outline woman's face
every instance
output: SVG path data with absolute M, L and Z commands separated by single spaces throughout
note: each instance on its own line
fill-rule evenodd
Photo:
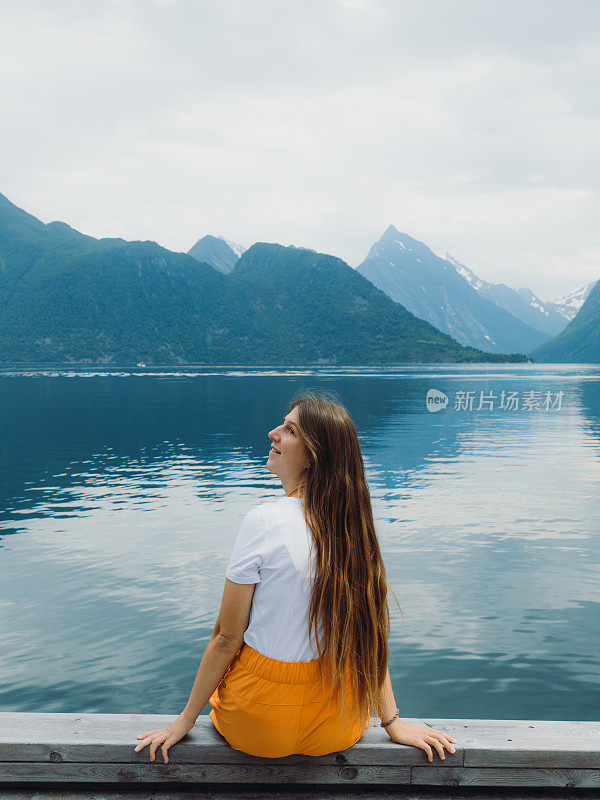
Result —
M 304 471 L 309 465 L 308 451 L 298 432 L 298 407 L 296 406 L 284 419 L 283 423 L 269 432 L 268 435 L 272 442 L 267 463 L 267 469 L 279 477 L 287 490 L 286 484 L 292 485 L 298 481 Z

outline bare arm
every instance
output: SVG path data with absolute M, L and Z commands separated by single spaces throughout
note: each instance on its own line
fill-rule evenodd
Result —
M 380 717 L 382 723 L 388 722 L 395 715 L 397 708 L 390 679 L 389 668 L 386 671 L 386 675 L 380 696 L 380 702 L 377 713 Z
M 228 667 L 243 644 L 243 635 L 248 625 L 252 600 L 256 584 L 236 584 L 226 579 L 221 608 L 212 634 L 200 663 L 191 693 L 182 715 L 194 723 L 216 688 Z
M 233 660 L 241 645 L 230 642 L 219 634 L 213 635 L 206 648 L 201 660 L 189 699 L 181 715 L 188 717 L 193 725 L 215 690 L 227 668 Z

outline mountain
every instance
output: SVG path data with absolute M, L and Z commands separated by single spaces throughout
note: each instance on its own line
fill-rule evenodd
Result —
M 211 267 L 183 254 L 173 253 L 153 242 L 129 242 L 119 239 L 98 239 L 81 234 L 64 223 L 54 222 L 46 225 L 17 207 L 0 194 L 0 362 L 59 362 L 110 363 L 120 359 L 135 361 L 148 353 L 152 359 L 167 363 L 185 362 L 198 340 L 205 340 L 210 321 L 204 309 L 212 308 L 216 317 L 227 289 L 225 278 Z
M 469 268 L 459 262 L 446 252 L 446 260 L 453 265 L 458 273 L 477 291 L 489 300 L 519 319 L 530 327 L 551 336 L 555 335 L 565 328 L 568 322 L 572 317 L 565 314 L 560 307 L 551 302 L 542 302 L 530 289 L 522 288 L 513 289 L 502 283 L 489 283 L 480 278 Z
M 588 296 L 594 286 L 596 285 L 597 281 L 592 281 L 576 291 L 569 293 L 551 301 L 569 321 L 574 318 Z
M 547 342 L 533 350 L 530 355 L 535 362 L 556 363 L 600 363 L 600 281 L 596 281 L 575 317 L 562 332 Z
M 149 364 L 298 364 L 321 363 L 349 364 L 527 361 L 524 355 L 494 355 L 463 346 L 398 305 L 340 259 L 305 249 L 258 242 L 245 252 L 228 275 L 188 255 L 169 251 L 154 242 L 127 242 L 117 239 L 92 239 L 61 223 L 43 224 L 0 196 L 0 363 L 137 363 L 140 359 Z
M 359 272 L 416 316 L 427 321 L 463 344 L 489 352 L 525 352 L 549 339 L 548 335 L 536 330 L 480 294 L 459 274 L 451 263 L 437 256 L 423 243 L 399 231 L 391 224 L 382 236 L 371 248 L 366 259 L 356 268 Z
M 237 261 L 245 250 L 242 246 L 221 237 L 215 237 L 211 235 L 206 235 L 200 239 L 196 243 L 187 253 L 200 262 L 208 263 L 216 269 L 225 274 L 230 273 Z

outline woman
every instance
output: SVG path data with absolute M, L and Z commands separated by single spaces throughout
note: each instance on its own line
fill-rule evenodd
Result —
M 439 730 L 400 721 L 388 670 L 389 615 L 385 571 L 373 522 L 372 509 L 356 430 L 345 408 L 329 394 L 304 392 L 291 402 L 284 422 L 268 433 L 272 443 L 266 467 L 281 479 L 286 497 L 254 507 L 243 520 L 226 573 L 225 587 L 216 626 L 202 659 L 188 703 L 178 718 L 167 727 L 140 734 L 136 752 L 149 745 L 151 762 L 159 745 L 166 764 L 169 749 L 191 729 L 208 700 L 211 721 L 233 748 L 258 756 L 280 757 L 292 754 L 323 755 L 351 747 L 359 740 L 375 712 L 393 742 L 421 747 L 432 762 L 434 747 L 443 760 L 445 747 L 453 753 L 455 739 Z

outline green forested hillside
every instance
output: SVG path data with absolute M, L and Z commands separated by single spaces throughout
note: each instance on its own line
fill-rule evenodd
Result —
M 308 250 L 271 244 L 256 244 L 245 252 L 228 275 L 185 254 L 171 252 L 153 242 L 128 242 L 118 239 L 92 239 L 61 223 L 44 224 L 0 196 L 0 363 L 133 363 L 142 360 L 149 364 L 302 364 L 324 362 L 342 364 L 475 361 L 524 361 L 526 357 L 484 353 L 461 345 L 426 322 L 419 320 L 339 259 Z
M 53 256 L 42 259 L 21 280 L 0 312 L 0 361 L 7 362 L 89 361 L 101 363 L 136 362 L 141 358 L 162 363 L 179 363 L 209 356 L 207 329 L 215 315 L 207 311 L 219 307 L 227 290 L 217 272 L 207 265 L 199 264 L 189 257 L 169 252 L 154 243 L 121 243 L 98 252 L 74 256 L 61 256 L 59 263 Z

